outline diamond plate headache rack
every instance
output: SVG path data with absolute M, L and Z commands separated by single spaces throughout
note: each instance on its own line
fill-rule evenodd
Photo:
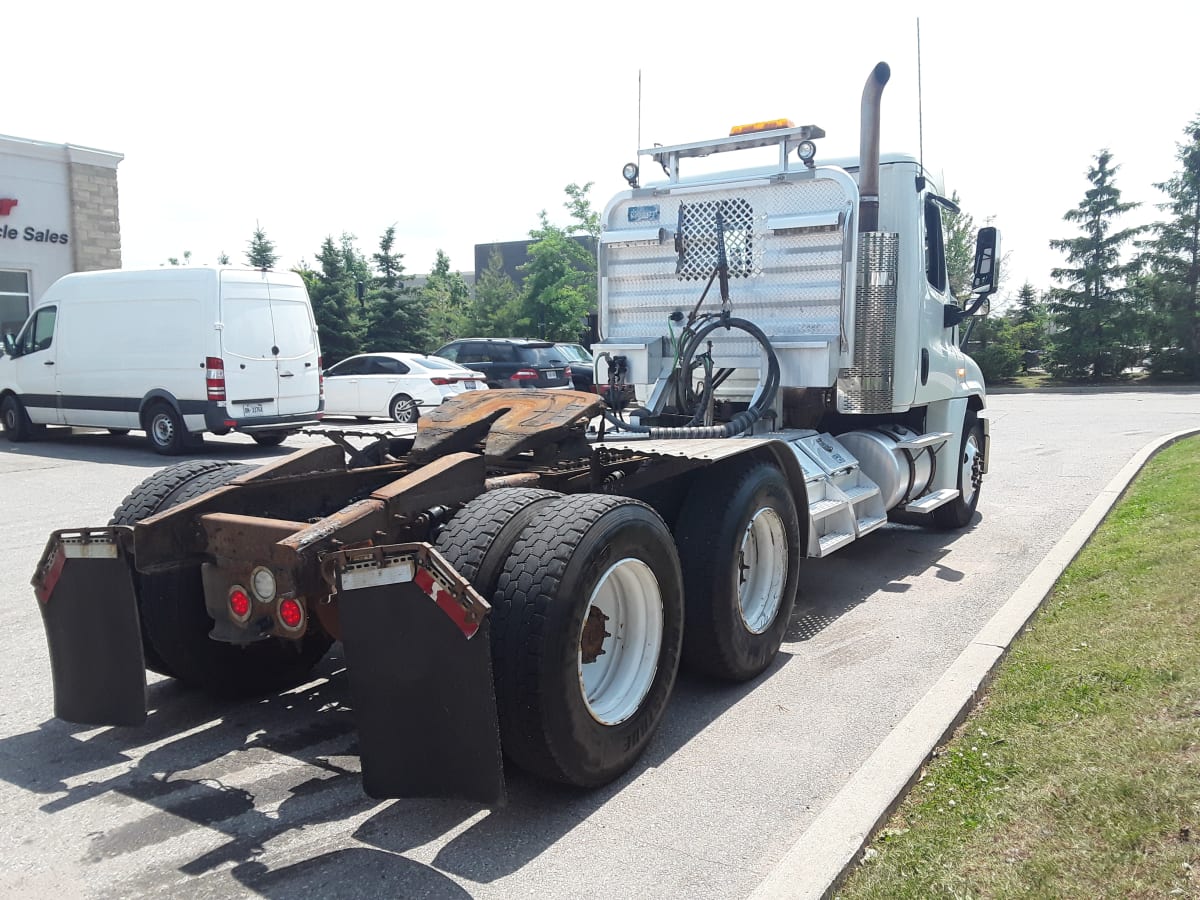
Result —
M 324 553 L 319 556 L 322 575 L 336 594 L 379 585 L 413 583 L 438 605 L 468 639 L 475 635 L 491 607 L 466 579 L 459 575 L 446 559 L 427 542 L 406 543 L 347 549 Z

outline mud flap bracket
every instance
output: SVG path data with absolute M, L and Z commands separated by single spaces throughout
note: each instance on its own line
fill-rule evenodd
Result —
M 57 718 L 81 724 L 127 726 L 142 724 L 146 717 L 146 679 L 136 596 L 128 553 L 132 531 L 127 525 L 100 528 L 60 530 L 51 535 L 32 581 L 43 619 L 50 656 Z
M 494 806 L 504 802 L 503 770 L 492 673 L 487 602 L 428 543 L 409 543 L 339 551 L 322 555 L 322 569 L 336 594 L 353 705 L 357 721 L 364 790 L 373 798 L 456 797 Z

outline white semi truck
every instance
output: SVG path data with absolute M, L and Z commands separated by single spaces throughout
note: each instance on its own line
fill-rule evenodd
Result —
M 538 776 L 583 787 L 607 783 L 630 767 L 653 738 L 682 663 L 724 679 L 747 680 L 765 671 L 779 650 L 798 592 L 800 558 L 825 556 L 900 516 L 941 528 L 963 528 L 974 515 L 989 452 L 984 386 L 978 368 L 958 347 L 958 325 L 996 289 L 997 232 L 981 230 L 972 295 L 961 303 L 949 292 L 940 211 L 949 205 L 913 158 L 879 155 L 878 110 L 889 69 L 881 62 L 864 88 L 861 159 L 825 165 L 815 157 L 820 128 L 771 122 L 718 139 L 641 151 L 664 168 L 665 180 L 643 186 L 637 165 L 625 166 L 630 186 L 607 205 L 600 242 L 601 377 L 597 394 L 556 391 L 489 391 L 453 399 L 420 420 L 415 436 L 382 436 L 362 444 L 346 434 L 257 468 L 211 461 L 189 461 L 160 471 L 134 489 L 108 525 L 53 533 L 33 579 L 49 642 L 58 717 L 88 724 L 136 724 L 146 717 L 146 668 L 223 695 L 250 695 L 300 682 L 336 639 L 344 645 L 366 791 L 377 797 L 457 795 L 493 804 L 503 800 L 503 757 Z M 712 175 L 685 174 L 690 159 L 758 147 L 777 148 L 774 164 Z

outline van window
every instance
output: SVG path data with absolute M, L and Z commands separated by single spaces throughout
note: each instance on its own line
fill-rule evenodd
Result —
M 275 343 L 270 301 L 265 297 L 241 297 L 225 295 L 223 309 L 224 328 L 222 340 L 225 351 L 234 355 L 251 358 L 267 359 L 272 358 L 271 348 Z
M 307 304 L 303 302 L 281 301 L 273 298 L 271 302 L 271 311 L 274 327 L 275 343 L 280 349 L 279 357 L 286 358 L 302 356 L 316 351 L 315 338 Z
M 38 310 L 20 335 L 17 342 L 17 355 L 22 355 L 47 349 L 52 345 L 56 315 L 56 307 L 50 306 Z

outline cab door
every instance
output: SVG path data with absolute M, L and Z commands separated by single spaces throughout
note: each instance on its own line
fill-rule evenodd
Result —
M 36 424 L 61 424 L 63 420 L 55 370 L 57 362 L 56 330 L 58 311 L 55 305 L 38 308 L 27 322 L 15 341 L 12 363 L 15 370 L 15 387 L 31 421 Z

